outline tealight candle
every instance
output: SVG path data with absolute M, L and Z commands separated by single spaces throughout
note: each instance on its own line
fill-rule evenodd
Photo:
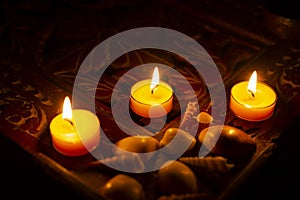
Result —
M 230 103 L 230 107 L 234 114 L 239 117 L 246 120 L 251 121 L 259 121 L 267 119 L 273 114 L 277 99 L 277 96 L 274 90 L 270 86 L 266 84 L 261 82 L 257 82 L 257 74 L 255 70 L 251 76 L 250 80 L 241 82 L 234 85 L 231 90 Z
M 130 106 L 132 110 L 137 114 L 143 117 L 150 118 L 162 117 L 170 112 L 173 106 L 173 90 L 168 84 L 164 82 L 159 80 L 159 72 L 157 67 L 154 68 L 152 79 L 148 79 L 140 81 L 133 85 L 131 89 Z
M 86 154 L 95 149 L 98 144 L 100 140 L 100 123 L 96 115 L 91 112 L 87 110 L 81 109 L 76 109 L 72 110 L 71 103 L 69 97 L 66 97 L 64 101 L 63 112 L 55 117 L 50 123 L 50 130 L 53 147 L 59 152 L 67 156 L 80 156 Z

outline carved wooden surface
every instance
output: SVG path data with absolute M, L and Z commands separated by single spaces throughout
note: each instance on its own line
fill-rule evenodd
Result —
M 202 192 L 212 199 L 225 199 L 234 193 L 253 171 L 260 167 L 276 145 L 274 141 L 300 112 L 299 102 L 300 98 L 300 45 L 295 36 L 299 29 L 297 20 L 284 19 L 291 24 L 287 29 L 282 29 L 282 24 L 278 24 L 278 16 L 272 14 L 256 1 L 245 4 L 235 0 L 209 1 L 189 1 L 185 2 L 164 0 L 150 3 L 137 0 L 116 4 L 109 1 L 96 2 L 92 1 L 83 2 L 77 1 L 49 1 L 42 4 L 38 1 L 34 4 L 3 2 L 1 6 L 0 37 L 0 50 L 1 54 L 0 65 L 0 132 L 28 152 L 53 176 L 58 176 L 91 199 L 104 199 L 99 194 L 99 189 L 112 176 L 122 172 L 100 168 L 96 170 L 87 170 L 82 167 L 95 159 L 92 155 L 77 157 L 66 157 L 55 151 L 51 143 L 49 124 L 52 118 L 61 112 L 63 98 L 67 95 L 71 95 L 77 72 L 84 59 L 97 44 L 113 35 L 132 28 L 151 26 L 164 27 L 179 31 L 193 38 L 207 50 L 216 64 L 224 82 L 227 98 L 230 94 L 230 89 L 235 83 L 247 79 L 254 70 L 258 71 L 261 80 L 271 85 L 279 96 L 274 115 L 270 119 L 260 122 L 250 122 L 237 118 L 228 107 L 226 113 L 218 113 L 226 116 L 224 123 L 244 131 L 254 139 L 257 145 L 256 150 L 249 159 L 235 162 L 236 168 L 229 173 L 222 175 L 209 174 L 199 179 L 204 188 Z M 122 75 L 136 66 L 151 62 L 161 63 L 174 69 L 187 78 L 194 89 L 200 106 L 199 111 L 207 109 L 210 99 L 205 83 L 190 63 L 180 57 L 169 52 L 150 49 L 145 49 L 125 54 L 113 62 L 100 80 L 96 90 L 95 102 L 97 115 L 101 122 L 101 126 L 109 139 L 114 143 L 128 135 L 116 125 L 112 116 L 111 107 L 121 105 L 110 105 L 110 99 L 114 86 Z M 154 174 L 133 174 L 132 176 L 141 182 L 147 195 L 147 200 L 157 199 L 163 196 L 152 183 L 155 179 Z M 168 123 L 161 132 L 168 127 L 178 126 L 180 119 L 185 113 L 180 113 L 179 103 L 175 101 L 174 108 L 168 116 Z M 138 75 L 125 77 L 120 98 L 128 97 L 131 85 L 143 76 Z M 186 103 L 190 103 L 189 91 L 179 82 L 172 82 L 172 87 L 183 95 L 177 97 Z M 83 95 L 79 97 L 78 106 L 90 106 Z M 148 124 L 147 120 L 137 116 L 132 116 L 138 124 Z M 87 82 L 82 91 L 92 89 L 94 79 Z M 172 80 L 177 78 L 166 74 L 163 79 Z M 223 83 L 215 82 L 216 89 Z M 104 148 L 106 144 L 100 142 L 100 147 Z M 141 129 L 133 131 L 145 131 Z

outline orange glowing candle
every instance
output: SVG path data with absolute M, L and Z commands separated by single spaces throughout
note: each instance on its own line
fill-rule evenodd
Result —
M 267 119 L 272 116 L 277 100 L 277 96 L 274 90 L 270 86 L 266 84 L 261 82 L 257 82 L 257 73 L 258 72 L 254 71 L 251 76 L 250 80 L 241 82 L 234 85 L 231 90 L 230 103 L 230 107 L 234 114 L 239 117 L 246 120 L 251 121 L 259 121 Z
M 81 109 L 76 109 L 72 110 L 71 103 L 69 97 L 66 97 L 64 101 L 63 112 L 55 117 L 50 124 L 50 130 L 53 147 L 59 152 L 67 156 L 80 156 L 86 154 L 95 149 L 98 144 L 100 140 L 100 123 L 96 115 L 91 112 L 87 110 Z
M 152 79 L 142 80 L 133 85 L 131 89 L 130 106 L 133 111 L 137 114 L 144 117 L 150 118 L 154 118 L 163 116 L 169 113 L 173 106 L 173 91 L 171 87 L 165 82 L 159 80 L 159 72 L 157 67 L 154 68 Z

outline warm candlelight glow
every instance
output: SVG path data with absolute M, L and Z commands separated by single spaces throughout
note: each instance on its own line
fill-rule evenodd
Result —
M 230 107 L 234 114 L 243 119 L 251 121 L 259 121 L 267 119 L 273 114 L 277 99 L 277 96 L 274 90 L 268 85 L 264 83 L 257 81 L 257 74 L 255 70 L 250 77 L 249 81 L 245 81 L 238 83 L 233 86 L 231 90 L 230 103 Z M 249 92 L 252 96 L 250 98 Z
M 154 90 L 159 84 L 159 74 L 158 67 L 154 67 L 156 68 L 154 69 L 151 83 L 150 87 L 151 93 L 152 95 L 154 91 Z
M 91 112 L 87 110 L 81 109 L 72 109 L 70 99 L 67 95 L 64 100 L 63 107 L 63 112 L 59 114 L 51 120 L 50 126 L 50 130 L 53 146 L 57 151 L 67 156 L 80 156 L 86 154 L 95 149 L 98 144 L 100 140 L 100 123 L 96 115 Z
M 257 78 L 257 73 L 258 72 L 254 71 L 251 76 L 249 81 L 248 86 L 247 88 L 250 93 L 251 93 L 252 97 L 254 97 L 256 92 Z
M 72 109 L 70 99 L 67 95 L 64 100 L 63 108 L 62 117 L 63 119 L 72 121 Z
M 146 79 L 138 82 L 133 85 L 131 89 L 130 106 L 133 112 L 141 116 L 149 118 L 161 117 L 169 113 L 173 106 L 173 91 L 171 87 L 166 83 L 164 81 L 160 81 L 158 67 L 155 67 L 153 72 L 152 79 Z

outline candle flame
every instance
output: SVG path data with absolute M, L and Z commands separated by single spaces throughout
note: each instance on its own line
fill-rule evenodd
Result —
M 247 88 L 250 93 L 251 93 L 251 94 L 253 98 L 256 92 L 257 77 L 257 73 L 255 70 L 252 74 L 248 83 L 248 87 Z
M 63 108 L 62 117 L 64 119 L 70 121 L 72 121 L 72 110 L 70 98 L 67 95 L 64 100 Z
M 159 74 L 158 67 L 155 67 L 153 73 L 152 79 L 150 87 L 151 93 L 153 93 L 153 91 L 159 84 Z

